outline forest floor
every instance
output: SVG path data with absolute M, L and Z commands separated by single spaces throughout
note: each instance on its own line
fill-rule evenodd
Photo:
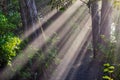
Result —
M 91 50 L 87 50 L 87 52 L 86 52 L 84 57 L 81 61 L 81 57 L 79 55 L 75 62 L 70 71 L 66 79 L 67 80 L 104 80 L 102 79 L 103 71 L 103 66 L 102 66 L 104 61 L 100 60 L 100 59 L 97 55 L 97 58 L 93 58 L 92 55 L 93 55 Z

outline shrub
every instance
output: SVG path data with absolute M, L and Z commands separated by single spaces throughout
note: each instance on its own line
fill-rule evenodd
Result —
M 9 22 L 5 15 L 4 16 L 1 12 L 0 14 L 0 34 L 3 34 L 10 31 L 14 30 L 16 27 L 14 24 L 10 23 Z
M 7 15 L 9 23 L 11 23 L 15 25 L 17 27 L 15 28 L 20 27 L 22 26 L 20 13 L 16 11 L 13 12 L 9 12 L 9 13 L 8 17 Z
M 3 67 L 7 65 L 10 65 L 12 60 L 17 54 L 17 49 L 18 51 L 20 47 L 19 46 L 20 42 L 21 44 L 21 40 L 17 37 L 15 36 L 11 33 L 1 36 L 0 37 L 0 67 Z

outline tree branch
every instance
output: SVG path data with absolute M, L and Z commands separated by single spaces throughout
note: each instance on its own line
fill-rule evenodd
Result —
M 82 0 L 79 0 L 82 2 L 87 5 L 88 2 L 86 2 Z

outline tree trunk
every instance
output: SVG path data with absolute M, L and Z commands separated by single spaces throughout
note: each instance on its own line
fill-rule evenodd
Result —
M 101 15 L 101 25 L 100 29 L 101 33 L 100 31 L 101 36 L 105 36 L 103 37 L 105 38 L 101 37 L 101 45 L 102 43 L 105 47 L 106 43 L 106 39 L 108 41 L 110 41 L 110 34 L 111 30 L 112 18 L 112 4 L 113 0 L 102 0 L 102 4 Z
M 111 30 L 112 18 L 112 6 L 113 0 L 102 0 L 102 4 L 101 15 L 101 22 L 100 26 L 101 24 L 100 29 L 100 42 L 101 50 L 100 48 L 101 57 L 102 55 L 104 59 L 107 59 L 107 63 L 108 62 L 112 63 L 113 59 L 112 61 L 113 58 L 110 57 L 114 56 L 109 52 L 107 52 L 111 50 L 110 44 L 112 43 L 110 43 L 111 39 L 110 41 L 111 34 Z
M 38 20 L 37 11 L 36 7 L 35 2 L 34 0 L 19 0 L 20 7 L 22 22 L 25 29 L 26 30 L 28 30 L 30 26 L 33 26 Z
M 100 33 L 99 28 L 99 24 L 100 20 L 99 9 L 98 1 L 97 0 L 91 3 L 91 10 L 92 24 L 92 29 L 93 43 L 93 50 L 94 58 L 98 52 L 98 46 L 99 34 L 100 36 L 99 31 Z

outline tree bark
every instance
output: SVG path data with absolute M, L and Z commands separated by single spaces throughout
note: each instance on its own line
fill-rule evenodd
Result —
M 112 17 L 112 6 L 113 0 L 102 0 L 102 6 L 101 13 L 101 17 L 100 32 L 100 44 L 101 48 L 99 49 L 100 51 L 100 56 L 103 56 L 104 59 L 108 59 L 106 60 L 111 63 L 112 61 L 112 59 L 110 55 L 112 55 L 110 52 L 108 53 L 109 50 L 111 50 L 110 43 L 111 45 L 110 41 L 111 42 L 110 38 L 111 36 L 111 31 Z
M 19 0 L 20 7 L 21 15 L 22 22 L 25 29 L 26 30 L 28 30 L 30 26 L 33 26 L 38 20 L 37 11 L 36 7 L 35 2 L 34 0 Z
M 98 42 L 100 33 L 98 32 L 100 32 L 99 29 L 100 16 L 99 13 L 99 7 L 98 0 L 97 0 L 91 3 L 91 10 L 92 24 L 92 31 L 93 43 L 92 41 L 93 45 L 93 51 L 94 57 L 97 55 L 98 51 Z M 90 1 L 89 0 L 89 2 L 90 2 Z
M 106 41 L 105 43 L 106 39 L 108 41 L 110 41 L 110 34 L 111 30 L 112 18 L 112 4 L 113 0 L 102 0 L 102 4 L 101 15 L 101 23 L 100 32 L 101 30 L 100 35 L 105 37 L 104 38 L 104 40 L 101 36 L 101 44 L 106 45 Z

